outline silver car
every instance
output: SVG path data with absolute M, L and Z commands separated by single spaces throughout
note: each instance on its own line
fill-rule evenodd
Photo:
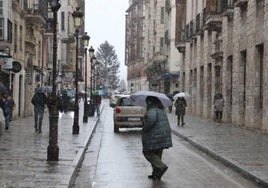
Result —
M 119 132 L 119 128 L 126 128 L 143 127 L 143 119 L 146 112 L 146 109 L 143 107 L 137 106 L 133 106 L 128 99 L 129 96 L 121 96 L 119 97 L 118 97 L 117 101 L 114 107 L 114 132 Z

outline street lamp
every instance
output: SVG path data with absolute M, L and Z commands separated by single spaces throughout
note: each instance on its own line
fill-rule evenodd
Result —
M 58 137 L 58 114 L 57 101 L 56 88 L 57 62 L 57 13 L 61 5 L 58 0 L 50 0 L 50 6 L 53 13 L 53 70 L 52 81 L 53 85 L 52 88 L 51 105 L 49 111 L 49 144 L 47 150 L 47 160 L 50 161 L 57 161 L 59 160 L 59 156 Z
M 88 113 L 87 97 L 87 47 L 89 43 L 90 38 L 91 37 L 86 34 L 88 33 L 85 33 L 82 37 L 82 39 L 84 43 L 85 49 L 84 48 L 85 60 L 85 89 L 84 104 L 84 109 L 83 122 L 86 123 L 88 122 L 88 115 L 87 111 Z
M 93 89 L 92 85 L 93 85 L 92 81 L 93 65 L 96 58 L 95 59 L 94 53 L 95 51 L 93 47 L 91 46 L 90 50 L 89 48 L 90 61 L 91 65 L 90 80 L 90 101 L 89 110 L 89 114 L 87 115 L 92 116 L 94 116 L 95 109 L 93 103 L 93 93 L 92 89 Z
M 78 39 L 79 29 L 82 24 L 82 20 L 83 14 L 80 10 L 80 8 L 76 8 L 76 12 L 75 10 L 72 15 L 74 19 L 75 34 L 76 40 L 76 54 L 75 79 L 75 98 L 74 115 L 73 130 L 73 134 L 79 134 L 79 116 L 78 99 Z

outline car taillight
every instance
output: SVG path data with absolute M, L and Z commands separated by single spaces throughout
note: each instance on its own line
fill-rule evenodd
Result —
M 121 109 L 120 108 L 116 108 L 115 111 L 116 113 L 120 113 L 121 111 Z

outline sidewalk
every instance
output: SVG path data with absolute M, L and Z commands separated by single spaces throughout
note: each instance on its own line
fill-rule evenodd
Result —
M 214 158 L 222 162 L 247 178 L 257 183 L 261 187 L 268 187 L 268 134 L 264 134 L 259 131 L 248 130 L 231 124 L 223 123 L 217 123 L 211 120 L 200 118 L 202 117 L 186 115 L 185 120 L 186 123 L 184 127 L 178 126 L 175 114 L 173 108 L 173 113 L 167 113 L 173 130 L 173 133 L 187 141 Z
M 72 184 L 79 166 L 82 162 L 84 153 L 93 131 L 98 120 L 98 117 L 88 117 L 88 123 L 83 123 L 83 106 L 80 102 L 79 119 L 79 124 L 80 130 L 79 134 L 75 135 L 72 134 L 73 119 L 74 112 L 60 113 L 58 125 L 58 135 L 59 157 L 59 161 L 53 162 L 47 162 L 47 150 L 49 139 L 49 121 L 48 112 L 44 115 L 42 133 L 36 133 L 34 129 L 33 117 L 30 117 L 12 121 L 8 130 L 2 130 L 2 135 L 0 135 L 0 169 L 1 173 L 0 178 L 0 187 L 38 187 L 42 188 L 49 187 L 65 188 Z

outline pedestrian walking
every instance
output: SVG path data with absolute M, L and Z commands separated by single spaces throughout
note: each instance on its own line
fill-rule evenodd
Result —
M 101 95 L 95 95 L 94 93 L 93 98 L 93 102 L 95 109 L 97 113 L 97 117 L 98 116 L 100 115 L 100 107 L 102 98 Z
M 163 150 L 172 147 L 171 131 L 167 115 L 163 106 L 160 100 L 156 97 L 149 96 L 146 98 L 147 108 L 146 113 L 144 119 L 144 126 L 142 129 L 142 138 L 143 154 L 147 160 L 151 163 L 152 169 L 152 174 L 147 177 L 154 180 L 160 180 L 164 173 L 167 171 L 168 167 L 162 160 L 162 156 Z
M 2 103 L 3 109 L 3 111 L 5 119 L 5 129 L 7 130 L 9 129 L 9 125 L 12 115 L 13 108 L 15 104 L 13 98 L 9 95 L 5 95 L 7 96 L 2 97 L 3 105 Z
M 173 96 L 175 96 L 171 93 L 166 95 L 168 96 L 168 97 L 172 102 L 173 100 Z M 169 113 L 173 113 L 172 112 L 173 105 L 172 105 L 168 107 L 169 111 Z
M 224 103 L 223 95 L 220 93 L 218 93 L 214 95 L 214 111 L 215 115 L 214 120 L 217 122 L 221 122 L 222 120 L 222 118 L 224 106 L 225 101 Z
M 9 95 L 8 97 L 9 99 L 10 100 L 14 102 L 14 105 L 13 105 L 11 113 L 9 118 L 11 119 L 8 121 L 12 121 L 13 113 L 14 108 L 15 110 L 16 105 L 12 97 L 12 96 Z
M 45 106 L 46 104 L 47 106 L 47 99 L 46 95 L 42 92 L 37 90 L 33 97 L 32 96 L 31 102 L 34 106 L 34 127 L 36 132 L 42 133 L 42 123 L 44 114 Z
M 175 104 L 174 104 L 176 108 L 175 115 L 177 115 L 177 125 L 179 126 L 181 126 L 179 125 L 184 126 L 185 122 L 184 123 L 185 110 L 187 106 L 187 103 L 184 97 L 178 97 L 175 102 Z
M 61 99 L 62 103 L 62 110 L 65 112 L 69 111 L 67 110 L 70 109 L 71 105 L 70 107 L 71 103 L 70 102 L 71 98 L 67 95 L 67 91 L 63 91 Z

